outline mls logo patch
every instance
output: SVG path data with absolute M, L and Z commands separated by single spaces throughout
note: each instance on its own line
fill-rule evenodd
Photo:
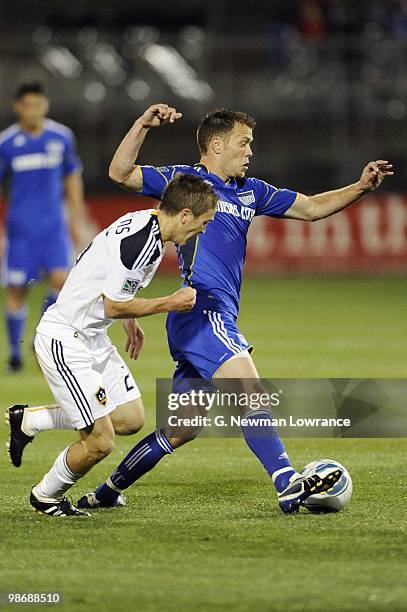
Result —
M 255 196 L 253 190 L 247 192 L 243 192 L 239 194 L 238 195 L 239 200 L 241 201 L 243 205 L 248 206 L 255 202 Z
M 124 282 L 120 292 L 125 293 L 130 295 L 134 295 L 138 289 L 139 285 L 139 282 L 133 279 L 129 278 L 127 278 Z
M 104 388 L 100 386 L 96 394 L 96 398 L 99 403 L 104 406 L 106 405 L 107 401 L 107 396 Z

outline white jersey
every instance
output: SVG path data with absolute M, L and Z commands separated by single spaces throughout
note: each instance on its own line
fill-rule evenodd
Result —
M 162 259 L 164 250 L 157 217 L 156 210 L 144 210 L 129 213 L 119 218 L 108 228 L 99 233 L 86 249 L 80 254 L 63 287 L 55 304 L 46 311 L 37 328 L 38 333 L 62 340 L 79 334 L 83 337 L 90 338 L 106 333 L 108 326 L 115 320 L 106 318 L 104 312 L 103 295 L 114 301 L 130 301 L 138 291 L 150 283 Z

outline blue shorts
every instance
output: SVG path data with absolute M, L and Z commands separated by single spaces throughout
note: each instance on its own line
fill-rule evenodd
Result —
M 223 363 L 233 356 L 244 350 L 250 350 L 251 346 L 240 332 L 237 326 L 237 318 L 226 311 L 214 311 L 195 306 L 194 310 L 187 312 L 170 312 L 167 318 L 167 334 L 169 347 L 172 357 L 177 364 L 174 376 L 174 384 L 178 379 L 191 378 L 201 378 L 210 381 L 215 373 Z
M 72 249 L 71 240 L 66 230 L 49 233 L 49 238 L 32 238 L 14 237 L 8 240 L 5 273 L 5 284 L 11 286 L 25 286 L 31 282 L 40 280 L 41 273 L 47 274 L 53 270 L 58 269 L 68 269 L 72 262 L 71 255 Z

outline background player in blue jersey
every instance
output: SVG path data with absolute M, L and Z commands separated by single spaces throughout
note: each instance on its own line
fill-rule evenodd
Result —
M 50 291 L 44 303 L 44 310 L 54 302 L 67 276 L 71 253 L 71 243 L 63 208 L 64 194 L 69 206 L 69 217 L 71 233 L 75 241 L 79 241 L 84 212 L 81 164 L 76 154 L 74 138 L 70 129 L 61 124 L 46 118 L 49 106 L 41 84 L 33 82 L 24 84 L 16 92 L 14 110 L 18 121 L 0 134 L 0 181 L 8 180 L 9 199 L 6 220 L 6 231 L 7 245 L 4 266 L 5 282 L 7 286 L 5 316 L 10 348 L 8 367 L 9 371 L 18 371 L 22 368 L 21 345 L 27 313 L 26 303 L 30 282 L 39 280 L 41 272 L 48 277 Z
M 222 109 L 209 114 L 201 121 L 197 134 L 201 157 L 198 165 L 167 166 L 159 168 L 135 165 L 139 150 L 150 128 L 177 121 L 182 115 L 166 105 L 160 104 L 150 107 L 134 124 L 116 151 L 110 167 L 110 177 L 116 182 L 133 191 L 158 198 L 169 181 L 179 171 L 202 176 L 212 184 L 219 198 L 216 215 L 205 234 L 178 248 L 179 265 L 182 271 L 183 283 L 197 289 L 196 306 L 189 313 L 171 313 L 166 321 L 170 351 L 177 364 L 174 376 L 174 389 L 182 389 L 180 383 L 198 377 L 214 382 L 220 379 L 239 379 L 247 393 L 258 389 L 258 373 L 250 352 L 251 346 L 240 332 L 237 325 L 242 269 L 245 257 L 247 231 L 254 216 L 259 215 L 313 221 L 327 217 L 345 208 L 381 184 L 385 176 L 393 174 L 391 165 L 383 160 L 368 162 L 358 181 L 344 188 L 312 196 L 308 196 L 286 189 L 279 189 L 259 179 L 246 177 L 252 153 L 251 146 L 255 121 L 245 113 Z M 332 472 L 323 480 L 314 475 L 307 479 L 299 475 L 292 466 L 282 441 L 271 425 L 258 426 L 259 418 L 265 423 L 270 422 L 270 412 L 256 410 L 245 415 L 248 425 L 242 428 L 246 442 L 268 472 L 276 488 L 281 509 L 285 512 L 296 512 L 309 495 L 329 489 L 340 475 Z M 157 445 L 155 432 L 138 442 L 105 483 L 79 500 L 78 505 L 82 507 L 106 506 L 123 503 L 122 491 L 151 469 L 167 452 Z M 161 431 L 173 450 L 195 436 L 180 435 L 169 430 Z

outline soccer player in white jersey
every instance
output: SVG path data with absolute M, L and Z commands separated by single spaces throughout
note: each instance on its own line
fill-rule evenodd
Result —
M 144 415 L 140 392 L 132 375 L 107 336 L 107 328 L 116 319 L 123 319 L 128 338 L 127 347 L 135 359 L 141 348 L 143 337 L 134 318 L 159 313 L 190 310 L 195 302 L 195 288 L 182 288 L 171 295 L 152 299 L 138 298 L 137 292 L 147 286 L 153 277 L 162 259 L 166 241 L 182 244 L 204 230 L 214 216 L 217 198 L 210 184 L 200 177 L 179 174 L 166 188 L 157 210 L 147 210 L 125 214 L 97 236 L 78 258 L 55 304 L 47 310 L 37 328 L 35 348 L 39 363 L 56 400 L 56 405 L 33 408 L 17 405 L 8 409 L 10 425 L 9 454 L 14 465 L 20 465 L 23 448 L 37 432 L 53 428 L 78 429 L 80 439 L 60 453 L 50 470 L 31 491 L 30 502 L 34 509 L 45 514 L 59 516 L 86 516 L 87 512 L 76 509 L 65 496 L 66 491 L 95 464 L 112 451 L 115 433 L 127 434 L 136 432 L 142 425 Z M 174 112 L 170 109 L 161 115 L 162 122 L 171 121 Z M 165 444 L 158 433 L 157 443 Z

